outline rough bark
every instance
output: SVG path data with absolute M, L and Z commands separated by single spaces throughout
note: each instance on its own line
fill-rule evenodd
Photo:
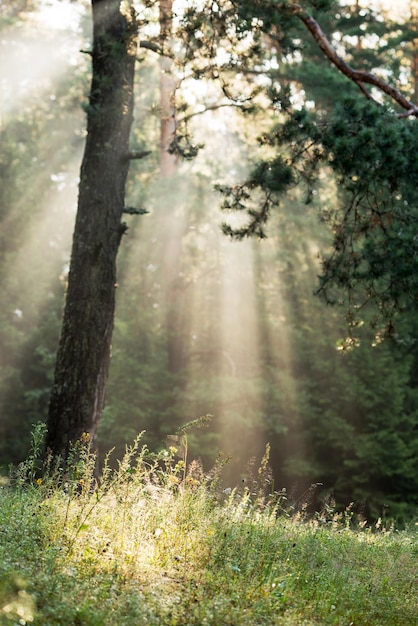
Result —
M 133 116 L 133 92 L 135 61 L 137 46 L 137 25 L 133 8 L 114 0 L 92 0 L 93 22 L 92 75 L 90 96 L 87 111 L 87 137 L 81 169 L 78 204 L 63 322 L 49 409 L 47 447 L 55 455 L 66 456 L 71 443 L 87 432 L 95 442 L 97 425 L 103 410 L 106 378 L 108 373 L 115 304 L 116 274 L 116 259 L 122 236 L 126 228 L 121 220 L 125 202 L 125 186 L 129 165 L 129 137 Z

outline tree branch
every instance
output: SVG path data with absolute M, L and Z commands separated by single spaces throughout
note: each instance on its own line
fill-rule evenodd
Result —
M 141 40 L 139 43 L 139 47 L 141 48 L 150 50 L 161 56 L 167 57 L 170 58 L 174 58 L 173 54 L 171 52 L 167 52 L 160 44 L 146 40 Z
M 196 116 L 204 114 L 209 111 L 213 111 L 221 108 L 228 107 L 235 107 L 242 108 L 244 105 L 238 102 L 229 102 L 227 103 L 223 103 L 211 105 L 206 106 L 204 109 L 194 112 L 180 119 L 179 123 L 188 121 L 192 118 Z
M 413 115 L 418 118 L 418 107 L 407 99 L 399 90 L 393 87 L 377 76 L 368 72 L 360 70 L 356 70 L 350 66 L 339 56 L 314 18 L 303 9 L 300 5 L 292 4 L 290 8 L 293 14 L 297 16 L 305 25 L 311 33 L 316 41 L 319 47 L 329 61 L 334 65 L 345 75 L 356 84 L 367 97 L 371 99 L 370 95 L 365 89 L 363 84 L 370 84 L 386 94 L 408 112 L 405 116 Z
M 158 54 L 162 54 L 162 49 L 160 45 L 154 42 L 147 41 L 142 39 L 139 43 L 139 47 L 142 48 L 150 50 Z
M 138 208 L 129 206 L 125 206 L 122 211 L 124 214 L 135 215 L 144 215 L 149 213 L 149 211 L 143 208 Z

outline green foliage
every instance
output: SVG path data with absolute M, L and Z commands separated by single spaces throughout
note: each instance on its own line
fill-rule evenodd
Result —
M 260 137 L 261 145 L 275 148 L 281 152 L 274 160 L 264 160 L 255 167 L 245 183 L 233 187 L 217 186 L 225 197 L 223 209 L 246 210 L 249 219 L 245 226 L 234 228 L 224 225 L 224 233 L 238 239 L 255 235 L 262 238 L 266 236 L 265 227 L 270 218 L 272 207 L 297 183 L 305 185 L 308 202 L 317 191 L 319 167 L 326 163 L 335 174 L 339 192 L 333 207 L 326 203 L 320 214 L 335 235 L 331 250 L 324 258 L 319 290 L 329 302 L 337 302 L 339 297 L 354 319 L 356 309 L 368 302 L 375 303 L 380 314 L 390 320 L 393 312 L 403 309 L 409 302 L 416 303 L 418 295 L 416 276 L 417 252 L 414 226 L 416 219 L 415 213 L 418 164 L 414 150 L 417 140 L 417 124 L 397 118 L 390 112 L 366 101 L 350 98 L 337 104 L 326 122 L 305 110 L 293 112 L 288 120 Z
M 408 509 L 414 511 L 416 458 L 418 442 L 415 431 L 416 415 L 408 409 L 405 396 L 410 365 L 402 350 L 387 343 L 379 344 L 372 348 L 363 343 L 350 353 L 331 356 L 327 363 L 322 361 L 316 365 L 322 368 L 323 378 L 320 388 L 312 389 L 309 397 L 310 407 L 304 426 L 310 433 L 310 451 L 306 456 L 313 461 L 310 478 L 314 480 L 324 480 L 326 486 L 331 489 L 337 502 L 353 501 L 358 508 L 374 518 L 385 513 L 404 520 Z M 385 372 L 382 386 L 378 372 Z M 338 380 L 338 387 L 334 387 L 334 380 Z
M 332 286 L 342 287 L 355 293 L 351 296 L 353 308 L 368 300 L 376 300 L 388 318 L 394 310 L 401 309 L 409 301 L 416 302 L 418 296 L 416 277 L 417 254 L 414 228 L 417 199 L 416 193 L 418 165 L 413 148 L 417 140 L 418 127 L 412 122 L 398 119 L 388 112 L 365 103 L 350 100 L 337 107 L 322 138 L 326 156 L 337 175 L 341 192 L 341 208 L 326 215 L 325 219 L 331 223 L 334 231 L 333 251 L 324 264 L 324 271 L 321 281 L 321 290 L 332 299 Z
M 351 316 L 355 316 L 355 309 L 367 302 L 373 302 L 381 315 L 391 320 L 394 311 L 400 310 L 409 302 L 416 303 L 416 250 L 414 233 L 417 165 L 415 157 L 416 125 L 412 119 L 400 119 L 394 114 L 393 103 L 382 107 L 372 103 L 359 92 L 356 85 L 331 66 L 312 39 L 302 37 L 304 44 L 301 55 L 294 55 L 297 48 L 283 48 L 282 55 L 293 53 L 288 64 L 285 56 L 276 72 L 265 72 L 271 81 L 267 90 L 276 106 L 285 114 L 280 121 L 260 137 L 260 145 L 276 149 L 274 158 L 265 157 L 255 167 L 245 182 L 234 186 L 218 186 L 225 196 L 224 208 L 247 212 L 248 222 L 235 228 L 224 224 L 224 233 L 238 239 L 248 236 L 266 237 L 268 223 L 273 209 L 292 188 L 295 183 L 305 186 L 308 200 L 318 191 L 318 173 L 328 167 L 334 171 L 339 189 L 338 207 L 327 207 L 323 214 L 335 236 L 331 253 L 325 256 L 319 288 L 329 302 L 342 301 Z M 374 72 L 383 70 L 389 81 L 395 81 L 401 66 L 395 62 L 395 36 L 409 27 L 405 24 L 395 24 L 383 19 L 371 10 L 363 10 L 357 6 L 340 8 L 332 3 L 313 4 L 312 9 L 325 9 L 319 20 L 330 41 L 335 34 L 344 52 L 343 57 L 356 68 Z M 298 25 L 289 23 L 285 29 L 281 21 L 295 18 L 286 12 L 286 3 L 260 3 L 250 8 L 244 3 L 243 13 L 259 19 L 257 28 L 280 41 L 275 28 L 298 41 Z M 286 97 L 280 98 L 283 85 L 291 81 L 300 88 L 309 108 L 315 107 L 315 113 L 309 113 Z M 377 45 L 370 48 L 367 36 L 377 37 Z M 402 67 L 413 64 L 406 57 Z M 413 74 L 410 66 L 406 73 Z

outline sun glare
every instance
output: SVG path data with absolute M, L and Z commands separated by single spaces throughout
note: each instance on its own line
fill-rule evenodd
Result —
M 381 9 L 394 19 L 406 19 L 410 17 L 412 4 L 414 0 L 371 0 L 356 0 L 359 6 L 366 9 L 373 9 L 379 12 Z M 350 0 L 345 4 L 354 4 L 354 0 Z
M 78 32 L 83 7 L 67 2 L 45 2 L 40 5 L 39 11 L 25 15 L 22 24 L 18 27 L 11 26 L 2 30 L 0 37 L 0 50 L 1 124 L 17 114 L 18 109 L 30 106 L 34 95 L 45 92 L 53 93 L 53 85 L 68 71 L 69 67 L 77 65 L 80 61 L 81 36 Z
M 82 1 L 77 3 L 66 0 L 41 0 L 39 8 L 35 15 L 36 19 L 45 27 L 55 30 L 70 30 L 78 33 L 81 15 L 85 12 L 86 2 Z

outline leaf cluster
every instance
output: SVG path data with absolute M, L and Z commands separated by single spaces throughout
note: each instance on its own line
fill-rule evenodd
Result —
M 266 227 L 273 207 L 277 207 L 282 196 L 301 183 L 305 183 L 307 191 L 306 202 L 310 201 L 317 174 L 317 166 L 323 157 L 319 145 L 319 137 L 315 119 L 310 117 L 304 109 L 289 114 L 284 123 L 275 125 L 271 131 L 262 134 L 259 138 L 259 144 L 263 147 L 273 148 L 276 154 L 273 158 L 261 160 L 255 164 L 245 183 L 234 187 L 216 186 L 224 196 L 223 209 L 239 210 L 246 213 L 247 223 L 238 228 L 233 228 L 224 223 L 223 227 L 224 233 L 236 239 L 242 239 L 249 236 L 266 237 Z
M 414 226 L 417 216 L 417 206 L 418 160 L 415 149 L 418 138 L 418 128 L 414 121 L 400 119 L 384 108 L 373 106 L 366 102 L 348 100 L 337 106 L 328 124 L 323 126 L 321 136 L 325 159 L 336 175 L 339 188 L 340 205 L 325 216 L 326 221 L 330 223 L 334 233 L 333 250 L 329 258 L 324 261 L 320 290 L 329 298 L 333 286 L 347 288 L 352 291 L 361 288 L 363 300 L 377 300 L 381 308 L 395 310 L 403 307 L 408 299 L 417 302 L 418 294 L 417 270 L 418 266 L 418 248 Z

